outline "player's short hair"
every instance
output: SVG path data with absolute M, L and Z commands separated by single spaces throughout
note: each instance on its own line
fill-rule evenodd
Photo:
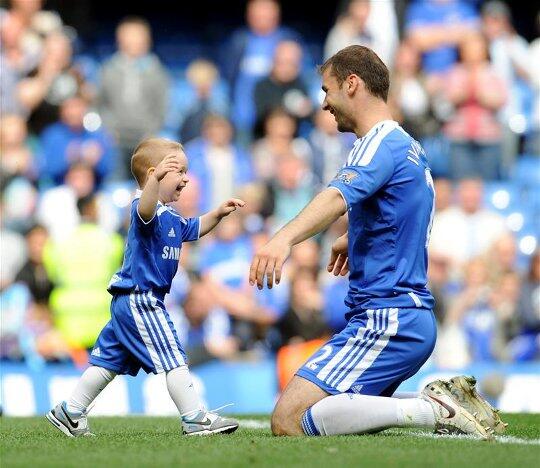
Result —
M 147 138 L 140 142 L 134 151 L 131 160 L 131 171 L 140 188 L 145 186 L 148 168 L 155 167 L 170 153 L 176 151 L 184 151 L 183 146 L 178 142 L 162 138 Z
M 321 74 L 329 69 L 332 75 L 335 76 L 340 86 L 352 73 L 361 78 L 370 93 L 386 102 L 388 97 L 389 84 L 389 73 L 387 67 L 374 51 L 366 47 L 358 45 L 352 45 L 341 50 L 328 59 L 318 68 Z

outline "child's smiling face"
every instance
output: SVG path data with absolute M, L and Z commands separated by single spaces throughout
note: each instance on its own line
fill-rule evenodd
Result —
M 182 189 L 186 186 L 189 181 L 188 176 L 187 178 L 188 163 L 186 155 L 181 151 L 176 151 L 180 168 L 178 172 L 171 172 L 167 173 L 160 183 L 159 190 L 159 199 L 164 203 L 168 203 L 176 201 L 179 199 Z

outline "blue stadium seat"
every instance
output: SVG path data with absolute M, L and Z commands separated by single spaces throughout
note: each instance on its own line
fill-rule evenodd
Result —
M 540 157 L 532 155 L 524 155 L 519 157 L 513 171 L 512 180 L 519 184 L 521 186 L 529 187 L 540 186 Z
M 487 207 L 494 209 L 501 213 L 506 214 L 516 210 L 522 206 L 522 192 L 516 184 L 509 181 L 505 181 L 503 182 L 486 182 L 484 186 L 484 202 Z

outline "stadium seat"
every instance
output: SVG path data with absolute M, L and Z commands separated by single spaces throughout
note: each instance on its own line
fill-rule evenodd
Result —
M 540 157 L 532 155 L 524 155 L 519 157 L 513 171 L 512 180 L 519 184 L 520 186 L 529 187 L 540 186 Z

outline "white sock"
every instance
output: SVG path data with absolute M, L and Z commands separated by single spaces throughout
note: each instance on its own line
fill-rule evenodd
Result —
M 408 399 L 403 399 L 353 394 L 340 394 L 327 397 L 318 402 L 306 411 L 302 419 L 302 425 L 304 432 L 308 435 L 330 435 L 359 434 L 377 432 L 392 427 L 434 427 L 435 423 L 434 414 L 431 405 L 427 402 L 418 398 Z
M 205 410 L 200 398 L 195 390 L 190 372 L 187 366 L 184 365 L 171 370 L 166 373 L 166 379 L 168 391 L 178 410 L 183 419 L 193 419 L 201 411 Z
M 66 403 L 66 408 L 70 413 L 79 414 L 83 413 L 99 394 L 114 378 L 117 374 L 110 370 L 97 366 L 91 366 L 85 370 L 85 371 L 80 378 L 70 398 Z

